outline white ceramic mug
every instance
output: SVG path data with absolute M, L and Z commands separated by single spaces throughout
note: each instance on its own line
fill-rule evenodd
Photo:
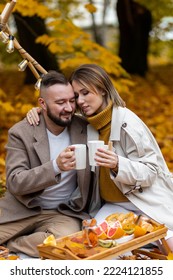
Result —
M 104 149 L 107 150 L 109 150 L 109 146 L 108 145 L 104 145 Z M 115 148 L 113 147 L 112 146 L 112 151 L 115 152 Z
M 90 140 L 92 141 L 88 141 L 89 155 L 89 164 L 92 166 L 96 166 L 96 163 L 94 159 L 96 157 L 95 153 L 96 153 L 98 148 L 104 148 L 104 141 L 100 140 Z
M 73 145 L 75 148 L 74 154 L 75 152 L 76 165 L 75 169 L 78 170 L 85 169 L 86 167 L 86 145 L 84 144 L 77 144 Z

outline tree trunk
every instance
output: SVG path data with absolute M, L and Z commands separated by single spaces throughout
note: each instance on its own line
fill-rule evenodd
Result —
M 147 57 L 148 52 L 149 36 L 149 31 L 151 30 L 152 20 L 151 14 L 149 10 L 148 10 L 143 6 L 138 3 L 131 0 L 118 0 L 116 10 L 117 8 L 117 13 L 119 24 L 120 38 L 119 51 L 119 55 L 122 60 L 122 67 L 128 72 L 132 74 L 138 74 L 144 76 L 148 68 Z
M 91 13 L 92 24 L 91 26 L 93 34 L 94 41 L 98 44 L 102 46 L 104 45 L 104 40 L 101 28 L 98 26 L 97 26 L 95 18 L 95 14 L 93 13 Z M 89 0 L 89 3 L 93 5 L 93 0 Z
M 50 52 L 47 47 L 41 44 L 36 44 L 35 41 L 37 37 L 43 34 L 48 34 L 45 24 L 44 20 L 41 18 L 36 16 L 32 17 L 24 17 L 22 16 L 18 13 L 13 13 L 14 16 L 17 28 L 18 34 L 18 39 L 21 46 L 47 71 L 51 70 L 55 70 L 59 71 L 59 67 L 58 65 L 56 56 L 51 53 Z M 27 66 L 25 73 L 26 71 L 25 84 L 32 84 L 36 82 L 36 80 L 33 74 Z

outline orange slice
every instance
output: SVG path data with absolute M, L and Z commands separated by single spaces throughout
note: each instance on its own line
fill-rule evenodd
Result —
M 15 260 L 19 259 L 19 256 L 13 255 L 9 255 L 11 256 L 8 256 L 7 260 Z
M 56 246 L 56 240 L 53 234 L 51 235 L 49 235 L 43 242 L 43 244 L 50 246 Z
M 95 229 L 95 233 L 97 234 L 98 239 L 103 239 L 103 240 L 107 239 L 107 235 L 103 230 L 101 226 L 99 226 Z
M 145 235 L 147 231 L 146 229 L 141 227 L 137 225 L 136 224 L 134 231 L 134 235 L 135 237 L 139 237 Z
M 109 228 L 108 232 L 107 233 L 107 237 L 110 239 L 118 239 L 124 236 L 125 233 L 124 230 L 120 227 L 116 228 Z

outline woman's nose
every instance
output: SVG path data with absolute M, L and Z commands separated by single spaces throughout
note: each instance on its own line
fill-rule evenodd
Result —
M 84 103 L 84 98 L 83 98 L 80 96 L 78 96 L 77 100 L 77 104 L 79 104 L 79 105 Z

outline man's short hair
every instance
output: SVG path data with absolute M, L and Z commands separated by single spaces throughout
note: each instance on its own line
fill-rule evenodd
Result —
M 53 85 L 58 84 L 68 85 L 69 83 L 68 79 L 61 73 L 52 70 L 50 71 L 46 74 L 44 74 L 42 78 L 41 83 L 40 89 L 43 88 L 47 88 Z

